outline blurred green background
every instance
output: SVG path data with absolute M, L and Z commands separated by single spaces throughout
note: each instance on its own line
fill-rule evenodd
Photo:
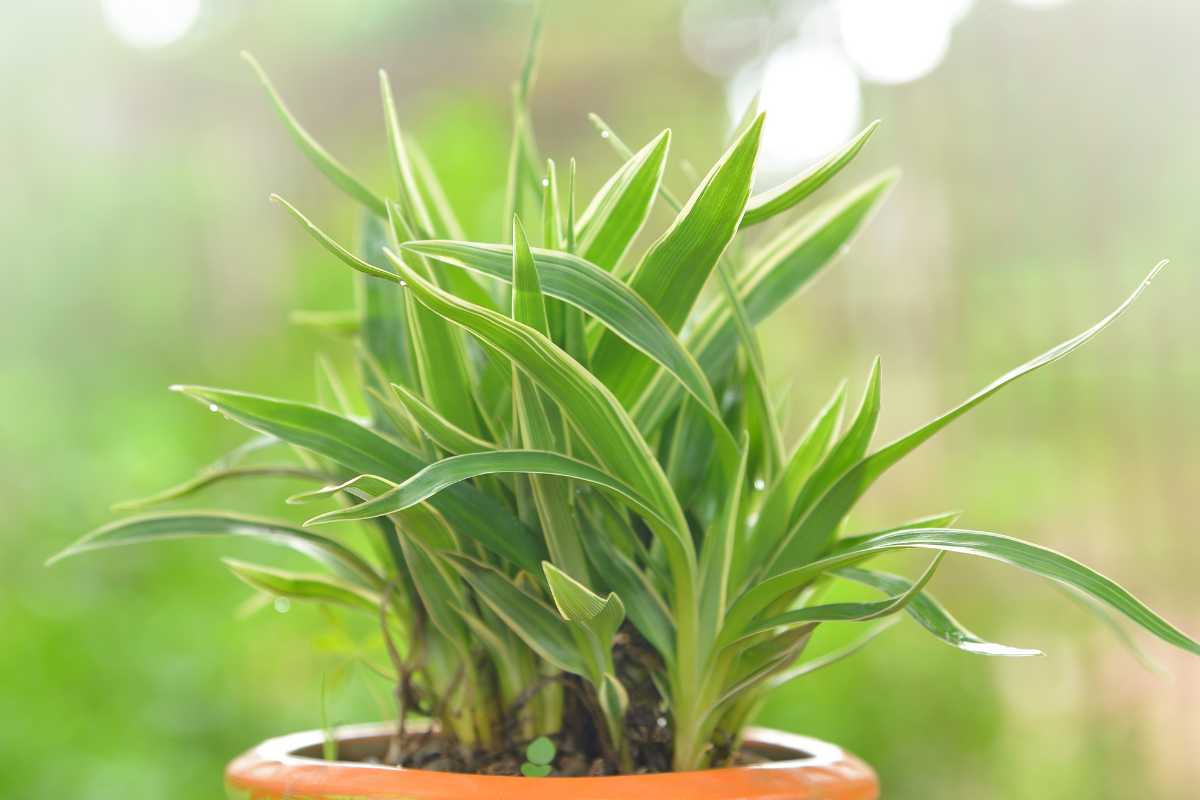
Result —
M 310 608 L 239 614 L 250 592 L 222 569 L 218 554 L 247 555 L 248 546 L 188 542 L 120 550 L 43 569 L 44 558 L 109 516 L 108 503 L 172 485 L 244 439 L 243 433 L 164 388 L 185 381 L 312 399 L 314 355 L 330 343 L 287 322 L 291 308 L 347 308 L 353 284 L 265 198 L 278 190 L 346 239 L 354 235 L 354 210 L 296 153 L 237 52 L 254 50 L 299 115 L 330 149 L 377 186 L 388 179 L 374 69 L 389 68 L 405 121 L 440 169 L 473 237 L 496 239 L 508 135 L 508 84 L 518 69 L 531 11 L 528 3 L 413 0 L 272 3 L 231 0 L 51 0 L 9 8 L 0 27 L 3 278 L 0 291 L 0 503 L 5 515 L 0 578 L 0 796 L 218 798 L 223 762 L 265 736 L 320 725 L 323 679 L 332 722 L 378 718 L 385 712 L 377 681 L 333 682 L 347 644 Z M 1195 508 L 1200 492 L 1199 235 L 1196 186 L 1200 184 L 1200 10 L 1184 2 L 940 0 L 920 2 L 551 1 L 534 112 L 543 150 L 561 163 L 578 156 L 584 198 L 616 163 L 584 116 L 595 110 L 637 144 L 669 125 L 675 133 L 671 183 L 687 187 L 681 157 L 703 168 L 716 157 L 734 109 L 761 84 L 773 143 L 762 180 L 776 180 L 877 116 L 885 122 L 857 163 L 824 197 L 892 163 L 904 168 L 902 183 L 836 270 L 764 326 L 770 370 L 799 414 L 811 414 L 843 375 L 857 390 L 875 353 L 885 366 L 882 442 L 934 416 L 1001 372 L 1086 327 L 1112 308 L 1162 256 L 1175 261 L 1127 317 L 1080 353 L 1014 386 L 910 459 L 871 492 L 854 528 L 960 507 L 966 525 L 1016 534 L 1060 549 L 1117 578 L 1192 634 L 1200 633 Z M 1200 662 L 1146 641 L 1165 673 L 1146 671 L 1109 631 L 1056 590 L 1007 569 L 957 558 L 935 580 L 940 598 L 985 636 L 1048 651 L 1046 659 L 988 660 L 959 653 L 902 624 L 857 657 L 778 694 L 764 721 L 843 743 L 877 765 L 889 798 L 1194 798 L 1200 772 Z M 263 483 L 203 498 L 263 510 L 291 487 Z

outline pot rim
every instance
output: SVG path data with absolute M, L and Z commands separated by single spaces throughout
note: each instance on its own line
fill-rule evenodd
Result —
M 313 730 L 271 738 L 231 762 L 226 771 L 226 782 L 232 789 L 247 791 L 254 798 L 312 797 L 367 798 L 411 798 L 415 800 L 453 800 L 471 797 L 537 799 L 569 796 L 574 800 L 605 800 L 641 797 L 657 791 L 664 797 L 685 797 L 695 800 L 817 800 L 872 800 L 878 796 L 878 781 L 872 769 L 860 759 L 837 746 L 820 740 L 767 728 L 746 728 L 745 744 L 783 757 L 759 764 L 694 771 L 610 776 L 534 778 L 430 771 L 354 762 L 329 761 L 296 753 L 301 750 L 318 747 L 325 741 L 325 731 Z M 371 723 L 337 727 L 333 734 L 339 742 L 390 735 L 395 723 Z

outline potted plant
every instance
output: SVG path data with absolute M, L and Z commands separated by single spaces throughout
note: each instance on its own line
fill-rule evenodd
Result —
M 998 560 L 1064 584 L 1104 613 L 1116 612 L 1172 645 L 1200 654 L 1200 645 L 1110 580 L 1053 550 L 996 533 L 952 527 L 956 514 L 937 514 L 876 531 L 845 530 L 846 515 L 880 475 L 947 425 L 1010 383 L 1080 347 L 1123 313 L 1151 279 L 1096 325 L 1009 372 L 936 419 L 883 447 L 870 449 L 881 404 L 878 359 L 854 408 L 840 386 L 796 441 L 785 441 L 753 329 L 836 259 L 897 178 L 889 171 L 801 215 L 795 210 L 851 161 L 875 131 L 875 123 L 815 167 L 769 192 L 751 193 L 763 115 L 750 110 L 724 153 L 685 200 L 670 193 L 663 178 L 672 134 L 665 130 L 634 153 L 597 117 L 593 121 L 624 162 L 577 213 L 574 161 L 562 182 L 552 161 L 539 160 L 527 110 L 534 69 L 533 46 L 516 89 L 502 243 L 479 243 L 463 233 L 431 164 L 400 127 L 386 76 L 381 73 L 382 100 L 395 183 L 380 195 L 347 172 L 294 118 L 252 58 L 275 107 L 308 159 L 364 210 L 361 243 L 351 252 L 287 202 L 274 197 L 330 255 L 361 274 L 358 309 L 315 321 L 355 343 L 361 407 L 330 372 L 326 400 L 313 404 L 200 386 L 173 387 L 258 436 L 190 481 L 140 504 L 182 499 L 218 482 L 279 474 L 314 484 L 288 502 L 327 504 L 302 525 L 219 510 L 138 514 L 93 531 L 59 555 L 186 536 L 245 536 L 280 544 L 310 557 L 322 570 L 302 573 L 231 560 L 233 574 L 267 595 L 339 606 L 378 620 L 395 687 L 396 719 L 389 723 L 273 739 L 231 763 L 227 783 L 236 797 L 503 797 L 874 798 L 879 790 L 871 768 L 832 745 L 748 726 L 772 690 L 850 654 L 903 613 L 941 641 L 968 653 L 1025 657 L 1038 652 L 986 641 L 962 626 L 925 589 L 947 552 Z M 803 660 L 815 629 L 832 621 L 862 625 L 866 632 L 848 648 Z M 913 548 L 931 553 L 929 566 L 915 579 L 872 570 L 874 556 Z M 656 203 L 669 205 L 675 219 L 640 253 L 631 248 Z M 821 599 L 834 582 L 857 584 L 868 597 L 842 603 Z

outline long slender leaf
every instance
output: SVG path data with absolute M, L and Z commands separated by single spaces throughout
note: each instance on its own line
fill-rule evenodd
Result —
M 778 560 L 784 563 L 797 563 L 795 551 L 799 546 L 796 532 L 800 522 L 818 501 L 828 492 L 829 488 L 853 466 L 859 462 L 869 446 L 877 424 L 880 408 L 881 376 L 880 362 L 877 357 L 873 363 L 867 385 L 861 404 L 850 427 L 845 434 L 826 456 L 804 484 L 788 515 L 788 523 L 766 563 L 768 565 Z
M 1040 650 L 1013 647 L 984 640 L 963 626 L 939 603 L 929 593 L 921 592 L 906 607 L 906 612 L 923 627 L 940 640 L 958 649 L 968 652 L 991 656 L 1023 657 L 1043 655 Z M 852 567 L 836 570 L 836 576 L 869 586 L 889 594 L 903 594 L 911 590 L 912 582 L 903 577 L 881 572 Z
M 461 482 L 484 475 L 503 474 L 529 474 L 552 475 L 587 482 L 608 490 L 649 518 L 666 524 L 661 515 L 634 489 L 601 469 L 582 461 L 554 452 L 521 449 L 517 450 L 497 450 L 453 456 L 431 464 L 388 491 L 361 504 L 324 513 L 308 521 L 306 526 L 340 521 L 368 519 L 394 513 L 430 499 Z M 381 480 L 377 475 L 366 475 L 318 491 L 328 494 L 340 491 L 367 478 Z
M 392 384 L 391 388 L 405 409 L 413 418 L 419 429 L 443 449 L 453 454 L 477 452 L 495 449 L 494 444 L 465 431 L 443 416 L 422 398 L 400 384 Z
M 738 280 L 738 291 L 750 321 L 756 326 L 803 288 L 841 253 L 896 179 L 896 173 L 886 173 L 869 181 L 832 204 L 821 208 L 786 229 L 760 255 L 753 259 Z M 718 300 L 698 314 L 696 323 L 685 337 L 688 346 L 707 376 L 719 375 L 734 354 L 738 339 L 728 305 Z M 680 393 L 662 373 L 656 376 L 643 394 L 649 400 L 638 409 L 637 420 L 642 430 L 653 430 L 666 419 L 679 402 Z
M 556 477 L 530 474 L 529 485 L 547 546 L 553 560 L 575 577 L 586 580 L 588 576 L 587 564 L 572 511 L 571 485 Z M 515 321 L 529 326 L 546 336 L 550 336 L 549 321 L 536 266 L 523 227 L 514 218 L 513 253 L 512 313 Z M 534 381 L 513 366 L 513 406 L 517 416 L 523 447 L 532 449 L 555 450 L 564 431 L 557 431 L 539 390 Z M 551 230 L 549 234 L 555 237 L 558 232 Z
M 657 311 L 671 330 L 678 331 L 688 315 L 711 271 L 735 234 L 749 195 L 761 128 L 761 116 L 717 163 L 670 227 L 650 248 L 630 278 L 629 285 Z M 643 358 L 632 358 L 626 345 L 610 332 L 602 336 L 593 354 L 593 370 L 624 402 L 633 403 L 653 376 L 653 366 Z
M 297 600 L 327 603 L 365 611 L 372 614 L 377 614 L 382 599 L 379 594 L 348 582 L 343 582 L 329 576 L 297 573 L 227 558 L 222 561 L 235 576 L 252 587 L 274 596 Z
M 285 464 L 261 464 L 263 465 L 237 466 L 206 470 L 188 480 L 150 496 L 144 498 L 122 502 L 113 506 L 114 511 L 134 511 L 187 497 L 213 485 L 227 481 L 250 477 L 265 477 L 299 479 L 321 482 L 330 480 L 330 476 L 320 472 Z
M 824 572 L 856 564 L 876 554 L 893 550 L 914 548 L 939 550 L 983 557 L 1009 564 L 1072 587 L 1088 595 L 1120 613 L 1160 639 L 1195 654 L 1200 654 L 1200 644 L 1169 623 L 1124 589 L 1106 577 L 1053 550 L 996 533 L 945 528 L 930 528 L 898 531 L 882 535 L 845 551 L 772 577 L 746 592 L 735 604 L 727 618 L 722 636 L 726 643 L 746 629 L 757 614 L 778 598 L 805 585 Z
M 201 387 L 172 387 L 209 406 L 214 406 L 233 420 L 254 430 L 269 434 L 332 459 L 353 473 L 378 475 L 393 482 L 403 482 L 426 466 L 423 461 L 385 438 L 356 423 L 313 406 L 244 393 Z M 438 496 L 432 503 L 456 531 L 520 566 L 535 572 L 546 554 L 537 534 L 523 525 L 499 502 L 468 485 L 454 486 Z
M 628 616 L 636 628 L 659 653 L 667 665 L 673 665 L 675 661 L 673 634 L 674 627 L 670 612 L 652 582 L 630 557 L 615 546 L 614 537 L 608 536 L 608 529 L 592 520 L 591 535 L 583 537 L 583 542 L 595 574 L 599 575 L 609 588 L 623 598 Z M 596 513 L 596 509 L 591 507 L 590 512 Z
M 930 580 L 946 554 L 942 550 L 935 557 L 929 566 L 916 582 L 904 581 L 896 593 L 882 601 L 844 602 L 809 606 L 791 610 L 755 623 L 745 630 L 740 638 L 730 644 L 735 645 L 740 641 L 771 630 L 815 622 L 858 622 L 875 620 L 902 610 L 916 599 Z
M 425 281 L 397 258 L 395 262 L 420 301 L 447 319 L 463 327 L 506 355 L 548 393 L 572 419 L 580 435 L 585 438 L 609 470 L 625 479 L 654 510 L 672 523 L 671 529 L 678 556 L 694 564 L 694 553 L 690 539 L 684 536 L 686 522 L 661 469 L 642 437 L 614 396 L 593 376 L 534 329 L 450 295 Z
M 331 539 L 282 522 L 222 512 L 176 512 L 134 517 L 116 521 L 91 532 L 51 558 L 48 565 L 81 553 L 119 546 L 155 541 L 212 536 L 239 536 L 257 539 L 284 546 L 299 552 L 365 586 L 379 588 L 383 581 L 373 567 L 352 550 Z
M 789 514 L 813 470 L 827 454 L 836 434 L 845 401 L 845 382 L 839 386 L 830 400 L 821 410 L 798 441 L 778 479 L 770 486 L 755 523 L 756 529 L 765 531 L 786 529 Z M 746 555 L 753 564 L 764 554 L 760 552 L 760 548 L 747 544 Z M 758 540 L 767 538 L 752 534 L 751 539 Z
M 839 151 L 833 153 L 803 173 L 781 185 L 754 195 L 748 201 L 746 211 L 741 223 L 742 229 L 765 221 L 795 206 L 816 192 L 853 160 L 881 123 L 876 119 Z
M 451 554 L 446 556 L 486 605 L 535 651 L 557 668 L 580 675 L 587 675 L 587 668 L 569 631 L 556 611 L 514 584 L 511 579 L 492 568 L 466 557 Z
M 663 321 L 645 301 L 623 284 L 596 265 L 569 253 L 532 248 L 541 287 L 545 294 L 571 304 L 599 320 L 611 331 L 664 367 L 699 403 L 715 411 L 716 402 L 708 382 L 699 366 Z M 508 246 L 443 241 L 405 242 L 404 249 L 423 254 L 448 264 L 477 272 L 508 282 L 512 281 L 512 248 Z
M 1126 311 L 1168 262 L 1163 261 L 1156 266 L 1131 295 L 1113 311 L 1090 328 L 1006 373 L 974 394 L 962 403 L 929 423 L 888 445 L 861 461 L 838 480 L 803 521 L 785 552 L 785 557 L 776 560 L 768 575 L 802 564 L 816 555 L 826 546 L 841 519 L 874 481 L 889 468 L 945 427 L 1011 382 L 1065 356 L 1098 334 Z
M 252 67 L 267 92 L 278 114 L 304 154 L 331 182 L 370 211 L 380 217 L 386 216 L 386 206 L 383 200 L 370 190 L 319 144 L 299 123 L 284 103 L 263 69 L 254 57 L 247 52 L 243 52 L 242 56 Z
M 623 164 L 598 191 L 580 217 L 577 226 L 578 249 L 583 258 L 609 271 L 616 268 L 648 217 L 661 182 L 671 138 L 670 130 L 665 130 Z

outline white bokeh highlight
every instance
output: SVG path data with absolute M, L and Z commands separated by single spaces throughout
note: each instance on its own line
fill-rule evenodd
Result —
M 913 0 L 906 2 L 891 0 L 838 0 L 837 8 L 842 46 L 862 78 L 867 81 L 882 84 L 901 84 L 917 80 L 932 72 L 944 59 L 949 49 L 953 27 L 970 9 L 971 3 L 960 0 Z
M 760 92 L 759 109 L 766 112 L 766 120 L 760 144 L 758 181 L 760 188 L 786 178 L 843 144 L 858 130 L 861 114 L 861 96 L 859 80 L 851 63 L 838 47 L 826 43 L 798 40 L 775 50 L 761 66 L 746 69 L 731 82 L 727 93 L 731 119 L 739 120 L 756 92 Z
M 107 27 L 125 43 L 138 48 L 157 48 L 166 46 L 182 38 L 193 26 L 198 19 L 201 8 L 201 0 L 102 0 L 102 12 Z

